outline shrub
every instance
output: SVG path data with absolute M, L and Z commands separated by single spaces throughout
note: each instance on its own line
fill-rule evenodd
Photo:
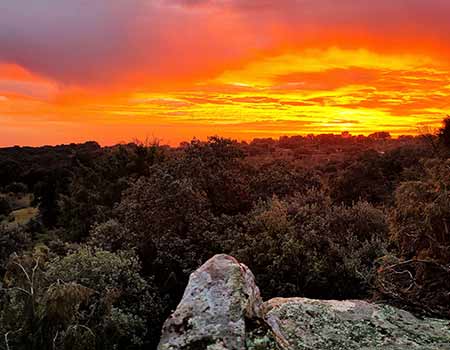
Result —
M 257 200 L 260 199 L 269 199 L 275 195 L 280 198 L 294 195 L 296 193 L 305 193 L 308 189 L 320 187 L 320 181 L 316 174 L 312 171 L 305 169 L 294 163 L 283 160 L 275 160 L 257 167 L 253 169 L 254 172 L 250 186 L 253 198 Z
M 15 253 L 19 254 L 30 245 L 31 241 L 31 235 L 27 232 L 21 227 L 9 227 L 5 225 L 0 225 L 0 272 L 2 276 L 5 271 L 7 263 L 11 254 Z
M 164 316 L 162 304 L 150 279 L 141 278 L 139 262 L 133 254 L 124 252 L 115 253 L 83 247 L 65 257 L 50 259 L 48 249 L 37 250 L 31 255 L 25 255 L 12 259 L 7 274 L 7 288 L 0 303 L 0 317 L 5 331 L 11 331 L 11 342 L 21 349 L 138 349 L 157 345 L 160 325 Z
M 115 219 L 111 219 L 106 222 L 95 224 L 93 228 L 91 229 L 89 237 L 88 244 L 95 247 L 114 252 L 119 250 L 130 249 L 137 246 L 139 242 L 136 236 L 116 220 Z
M 443 162 L 437 161 L 429 161 L 425 164 L 426 172 L 425 177 L 419 181 L 405 182 L 398 187 L 395 193 L 395 206 L 391 213 L 391 238 L 398 245 L 400 257 L 407 259 L 416 258 L 430 258 L 445 263 L 450 262 L 450 180 L 450 161 Z
M 255 274 L 262 291 L 269 296 L 287 296 L 300 295 L 324 298 L 344 298 L 363 297 L 369 294 L 375 258 L 385 255 L 388 227 L 383 212 L 364 202 L 360 202 L 350 207 L 331 204 L 331 200 L 320 192 L 311 191 L 306 195 L 301 195 L 282 201 L 276 198 L 261 204 L 248 216 L 248 227 L 235 254 L 248 264 Z
M 12 208 L 8 199 L 4 197 L 0 197 L 0 216 L 7 216 L 11 213 L 12 209 Z
M 161 322 L 163 308 L 151 281 L 144 280 L 139 274 L 140 268 L 139 262 L 133 254 L 124 252 L 114 253 L 96 249 L 82 248 L 68 256 L 48 262 L 46 277 L 49 283 L 56 283 L 63 280 L 65 284 L 74 283 L 92 290 L 93 294 L 88 300 L 87 313 L 80 313 L 79 318 L 74 324 L 84 324 L 92 330 L 105 349 L 116 347 L 127 349 L 137 348 L 146 343 L 156 344 L 159 334 L 157 328 Z
M 389 157 L 389 155 L 381 155 L 374 151 L 366 153 L 348 166 L 338 172 L 337 176 L 330 179 L 330 194 L 336 204 L 344 203 L 350 205 L 360 200 L 364 200 L 374 204 L 389 203 L 397 181 L 403 170 L 402 163 L 395 157 Z
M 19 182 L 14 182 L 10 184 L 9 183 L 6 187 L 5 185 L 5 191 L 17 194 L 22 193 L 22 194 L 28 192 L 28 188 L 27 185 L 24 184 Z
M 419 311 L 450 317 L 450 296 L 448 292 L 450 288 L 450 272 L 448 268 L 450 264 L 450 194 L 449 190 L 450 182 L 450 161 L 431 160 L 424 164 L 425 176 L 421 180 L 406 182 L 400 185 L 395 193 L 395 205 L 390 214 L 391 239 L 396 245 L 398 249 L 397 255 L 388 260 L 382 261 L 377 275 L 377 285 L 380 293 L 397 303 L 409 305 Z

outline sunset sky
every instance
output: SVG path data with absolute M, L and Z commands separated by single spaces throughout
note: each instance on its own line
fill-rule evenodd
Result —
M 154 137 L 173 145 L 183 140 L 217 134 L 238 139 L 312 133 L 337 133 L 348 131 L 354 134 L 366 134 L 384 129 L 395 135 L 416 133 L 425 126 L 436 127 L 450 110 L 450 0 L 126 0 L 0 0 L 0 146 L 54 144 L 95 140 L 105 145 Z

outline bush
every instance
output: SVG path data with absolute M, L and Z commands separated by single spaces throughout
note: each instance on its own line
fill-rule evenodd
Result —
M 11 254 L 15 253 L 19 254 L 29 246 L 31 242 L 31 235 L 27 232 L 21 227 L 15 227 L 11 228 L 4 225 L 0 225 L 0 272 L 2 276 L 5 271 L 7 263 Z
M 7 216 L 11 213 L 12 209 L 12 208 L 8 199 L 4 197 L 0 197 L 0 216 Z
M 234 253 L 253 270 L 261 290 L 267 297 L 300 295 L 318 298 L 350 298 L 369 296 L 375 258 L 385 255 L 388 226 L 383 212 L 364 202 L 360 202 L 350 207 L 331 204 L 331 199 L 316 191 L 311 191 L 306 195 L 300 195 L 285 201 L 275 198 L 265 203 L 261 203 L 248 217 L 248 230 L 239 241 L 242 242 Z
M 134 234 L 127 229 L 115 219 L 110 219 L 108 221 L 94 225 L 90 232 L 88 243 L 89 245 L 113 252 L 120 250 L 129 249 L 138 246 L 139 242 L 135 234 Z
M 294 163 L 283 160 L 276 160 L 251 169 L 254 171 L 254 172 L 250 186 L 253 198 L 257 200 L 260 199 L 266 200 L 275 195 L 280 198 L 291 196 L 296 193 L 305 193 L 308 189 L 320 187 L 320 180 L 314 172 L 303 168 Z
M 450 263 L 450 190 L 450 161 L 443 162 L 439 161 L 429 161 L 425 164 L 426 174 L 422 180 L 402 183 L 395 192 L 395 206 L 391 213 L 391 238 L 398 245 L 400 257 L 407 259 L 416 258 L 430 258 L 445 263 Z
M 151 281 L 141 277 L 139 262 L 133 254 L 124 252 L 116 253 L 83 247 L 65 257 L 50 259 L 48 249 L 41 248 L 32 254 L 14 258 L 11 262 L 7 275 L 7 288 L 0 303 L 0 320 L 5 331 L 12 331 L 10 339 L 15 348 L 22 349 L 136 349 L 155 346 L 158 342 L 160 325 L 164 317 L 162 304 Z
M 382 261 L 377 278 L 378 288 L 381 294 L 397 303 L 408 305 L 423 312 L 450 317 L 450 272 L 448 268 L 450 264 L 450 194 L 449 190 L 450 182 L 450 161 L 431 160 L 424 164 L 425 172 L 424 178 L 419 181 L 405 182 L 398 187 L 395 193 L 395 205 L 390 214 L 391 240 L 396 244 L 398 251 L 397 255 L 386 261 Z
M 349 205 L 360 200 L 364 200 L 376 205 L 377 204 L 385 203 L 389 204 L 392 198 L 392 194 L 395 188 L 396 182 L 404 169 L 397 157 L 389 157 L 389 155 L 381 155 L 374 151 L 366 153 L 357 160 L 351 163 L 350 165 L 339 171 L 337 176 L 330 179 L 330 192 L 334 202 L 338 204 L 343 203 Z
M 100 341 L 105 349 L 117 347 L 123 349 L 129 349 L 138 348 L 145 344 L 157 344 L 159 333 L 158 328 L 162 320 L 162 315 L 163 308 L 151 281 L 143 279 L 140 275 L 140 263 L 133 254 L 124 252 L 112 253 L 107 251 L 85 248 L 81 249 L 63 258 L 58 258 L 48 263 L 46 274 L 46 279 L 52 284 L 62 281 L 66 284 L 75 283 L 91 290 L 93 294 L 87 301 L 86 311 L 90 309 L 89 313 L 81 313 L 74 324 L 83 324 L 89 327 L 96 336 L 96 342 Z
M 22 194 L 28 192 L 28 188 L 25 184 L 17 182 L 14 182 L 6 186 L 5 187 L 5 191 L 8 192 L 17 194 L 22 193 Z

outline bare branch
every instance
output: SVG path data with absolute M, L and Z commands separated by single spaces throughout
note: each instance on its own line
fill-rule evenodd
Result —
M 34 283 L 35 273 L 39 265 L 39 256 L 36 260 L 36 263 L 32 270 L 31 285 L 31 294 L 34 295 Z
M 6 334 L 5 332 L 4 338 L 6 347 L 7 350 L 10 350 L 8 338 L 8 336 L 10 332 L 9 330 Z
M 57 331 L 55 337 L 53 339 L 53 350 L 56 350 L 56 342 L 57 338 L 59 335 L 59 331 Z

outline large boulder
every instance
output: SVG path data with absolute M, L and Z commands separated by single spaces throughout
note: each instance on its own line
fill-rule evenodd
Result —
M 418 318 L 410 313 L 390 306 L 375 304 L 357 300 L 337 301 L 300 298 L 276 298 L 263 303 L 252 274 L 247 267 L 228 255 L 216 255 L 191 275 L 190 280 L 180 304 L 164 325 L 159 350 L 300 350 L 308 349 L 321 350 L 383 349 L 388 350 L 450 350 L 450 321 L 428 318 Z
M 235 350 L 246 349 L 246 320 L 258 318 L 258 314 L 262 301 L 252 273 L 245 265 L 241 264 L 234 258 L 226 255 L 216 255 L 208 261 L 190 276 L 189 282 L 182 299 L 176 310 L 165 323 L 163 327 L 162 336 L 158 350 L 201 350 L 205 349 L 212 350 Z
M 429 350 L 438 350 L 450 349 L 450 321 L 427 318 L 420 319 L 405 311 L 386 305 L 379 305 L 357 300 L 339 301 L 315 300 L 303 298 L 275 298 L 263 304 L 262 308 L 265 320 L 276 338 L 280 348 L 292 350 L 314 349 L 318 350 L 361 349 L 410 350 L 414 349 Z

